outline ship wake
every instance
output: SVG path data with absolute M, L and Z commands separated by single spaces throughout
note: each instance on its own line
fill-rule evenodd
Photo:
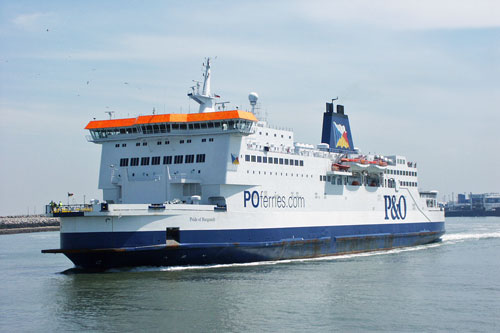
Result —
M 443 242 L 449 244 L 453 244 L 471 240 L 480 240 L 496 238 L 500 238 L 500 231 L 498 232 L 473 233 L 464 233 L 446 234 L 441 237 Z

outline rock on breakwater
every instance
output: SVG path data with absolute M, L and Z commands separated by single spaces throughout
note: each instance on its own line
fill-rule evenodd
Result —
M 0 217 L 0 234 L 26 233 L 27 232 L 55 231 L 58 231 L 60 227 L 60 222 L 59 218 L 55 218 L 49 217 L 42 215 L 28 215 L 24 216 L 8 216 Z

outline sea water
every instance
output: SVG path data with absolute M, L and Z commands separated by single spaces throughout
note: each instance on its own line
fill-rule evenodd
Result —
M 39 331 L 87 331 L 110 332 L 135 331 L 211 332 L 216 331 L 320 332 L 343 331 L 488 331 L 497 331 L 500 326 L 500 217 L 472 218 L 447 218 L 446 225 L 447 232 L 440 243 L 397 250 L 315 259 L 202 267 L 140 268 L 117 270 L 94 274 L 61 274 L 74 265 L 62 255 L 41 254 L 39 250 L 59 247 L 59 234 L 55 232 L 9 235 L 0 236 L 0 332 Z

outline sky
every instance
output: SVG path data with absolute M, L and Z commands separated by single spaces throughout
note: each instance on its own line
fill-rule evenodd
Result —
M 211 90 L 241 109 L 249 109 L 248 92 L 259 93 L 262 116 L 272 125 L 293 128 L 296 141 L 314 144 L 320 143 L 322 116 L 326 102 L 338 97 L 350 119 L 354 144 L 364 153 L 398 154 L 418 163 L 420 189 L 440 191 L 439 200 L 449 199 L 452 193 L 500 192 L 500 1 L 437 0 L 375 1 L 366 0 L 288 1 L 47 1 L 2 0 L 0 9 L 0 215 L 41 213 L 50 200 L 66 202 L 68 192 L 74 193 L 71 202 L 103 198 L 97 186 L 101 146 L 87 142 L 84 127 L 92 118 L 107 119 L 106 111 L 114 111 L 116 118 L 150 114 L 154 108 L 158 114 L 197 112 L 197 105 L 185 96 L 194 79 L 200 80 L 204 57 L 213 57 Z

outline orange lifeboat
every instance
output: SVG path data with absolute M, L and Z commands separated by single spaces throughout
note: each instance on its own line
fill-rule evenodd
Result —
M 345 165 L 337 163 L 333 163 L 335 164 L 332 164 L 332 171 L 345 171 L 349 169 L 350 167 L 349 165 Z

